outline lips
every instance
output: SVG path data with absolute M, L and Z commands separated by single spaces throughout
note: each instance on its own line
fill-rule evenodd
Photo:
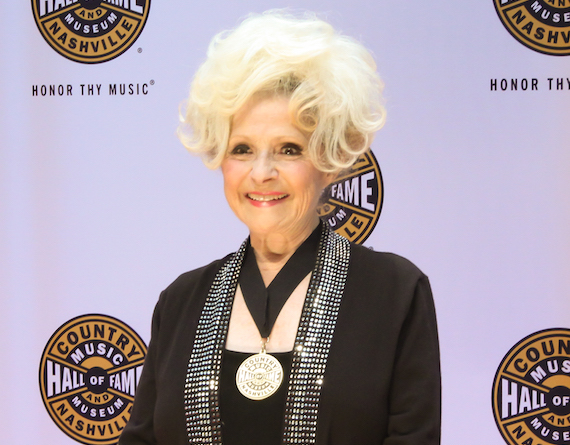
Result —
M 257 202 L 269 202 L 274 201 L 281 200 L 287 197 L 289 195 L 281 193 L 277 194 L 272 194 L 274 193 L 266 194 L 249 193 L 245 195 L 250 199 Z

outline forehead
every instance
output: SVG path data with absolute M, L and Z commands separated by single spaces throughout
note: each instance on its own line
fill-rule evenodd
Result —
M 230 136 L 234 136 L 245 135 L 249 136 L 260 135 L 277 135 L 281 133 L 303 137 L 305 136 L 301 130 L 294 124 L 289 107 L 289 99 L 282 96 L 274 96 L 270 97 L 261 97 L 252 99 L 236 112 L 232 120 L 232 126 Z

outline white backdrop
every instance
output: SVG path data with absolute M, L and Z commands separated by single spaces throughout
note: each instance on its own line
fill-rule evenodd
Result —
M 234 26 L 247 12 L 287 6 L 318 11 L 344 33 L 355 36 L 374 52 L 385 84 L 389 119 L 372 146 L 382 170 L 385 189 L 384 207 L 377 226 L 365 245 L 409 257 L 431 278 L 438 315 L 443 371 L 443 445 L 504 444 L 491 413 L 491 385 L 501 359 L 515 343 L 537 330 L 570 326 L 570 142 L 570 58 L 544 55 L 524 47 L 509 34 L 500 21 L 491 0 L 474 2 L 378 1 L 224 1 L 152 0 L 148 23 L 134 46 L 114 60 L 92 65 L 69 61 L 50 48 L 36 27 L 29 2 L 3 2 L 0 8 L 0 145 L 0 300 L 0 437 L 4 444 L 75 444 L 51 420 L 40 398 L 38 379 L 39 359 L 50 336 L 67 320 L 88 313 L 104 313 L 124 321 L 148 342 L 151 314 L 159 292 L 179 274 L 236 250 L 247 232 L 228 209 L 223 196 L 220 173 L 207 170 L 198 159 L 186 153 L 175 137 L 178 106 L 185 97 L 192 73 L 203 59 L 209 39 L 218 31 Z M 491 80 L 538 78 L 538 91 L 491 91 Z M 148 84 L 148 95 L 108 96 L 108 84 Z M 33 96 L 33 85 L 73 85 L 73 96 Z M 102 84 L 101 95 L 80 95 L 80 85 Z M 549 89 L 547 78 L 564 78 L 563 89 Z

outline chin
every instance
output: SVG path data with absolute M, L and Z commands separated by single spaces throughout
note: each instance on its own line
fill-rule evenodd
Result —
M 259 235 L 265 234 L 269 234 L 278 232 L 284 228 L 277 224 L 267 224 L 263 225 L 255 224 L 249 224 L 251 225 L 247 225 L 250 233 L 261 234 Z
M 285 222 L 283 216 L 278 216 L 269 218 L 257 217 L 253 216 L 246 219 L 242 220 L 246 225 L 251 232 L 260 233 L 270 233 L 281 229 L 281 230 L 285 229 L 291 225 Z

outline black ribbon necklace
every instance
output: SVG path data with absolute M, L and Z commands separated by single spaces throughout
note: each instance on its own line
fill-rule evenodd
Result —
M 263 339 L 267 339 L 281 310 L 291 294 L 299 284 L 314 268 L 321 233 L 320 224 L 304 242 L 303 242 L 271 282 L 266 289 L 259 269 L 252 246 L 249 242 L 240 275 L 239 284 L 246 304 Z

